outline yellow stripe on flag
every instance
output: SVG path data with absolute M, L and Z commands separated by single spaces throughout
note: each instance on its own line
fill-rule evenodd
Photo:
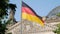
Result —
M 30 21 L 36 22 L 41 25 L 44 26 L 44 24 L 37 16 L 25 13 L 22 13 L 22 19 L 26 19 Z

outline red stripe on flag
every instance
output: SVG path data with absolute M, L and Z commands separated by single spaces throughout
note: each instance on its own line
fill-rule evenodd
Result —
M 24 12 L 28 14 L 35 15 L 34 12 L 33 12 L 27 7 L 22 7 L 22 12 Z

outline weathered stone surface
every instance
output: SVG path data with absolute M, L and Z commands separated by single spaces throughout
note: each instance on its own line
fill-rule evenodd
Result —
M 21 22 L 19 22 L 14 25 L 10 27 L 9 28 L 7 31 L 7 33 L 11 33 L 10 32 L 13 34 L 45 34 L 49 32 L 49 33 L 53 31 L 51 30 L 54 30 L 56 26 L 55 25 L 57 24 L 53 23 L 46 23 L 44 27 L 43 27 L 38 24 L 34 22 L 26 21 L 28 20 L 24 20 Z

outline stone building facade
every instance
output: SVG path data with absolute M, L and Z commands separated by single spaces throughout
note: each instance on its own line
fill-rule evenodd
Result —
M 28 20 L 24 20 L 21 22 L 19 22 L 12 26 L 8 28 L 7 32 L 6 33 L 19 34 L 56 34 L 52 31 L 56 29 L 56 24 L 60 23 L 59 22 L 47 23 L 46 22 L 44 27 L 43 27 L 38 24 L 34 22 L 26 21 Z
M 57 13 L 60 12 L 59 9 L 60 11 L 60 6 L 59 6 L 57 7 L 50 12 L 46 17 L 43 17 L 43 19 L 45 22 L 45 26 L 43 27 L 38 24 L 34 22 L 31 22 L 27 20 L 23 20 L 20 22 L 15 23 L 15 24 L 8 27 L 8 30 L 6 30 L 6 34 L 10 33 L 15 34 L 56 34 L 52 31 L 54 30 L 58 27 L 56 25 L 60 23 L 60 17 L 56 16 Z

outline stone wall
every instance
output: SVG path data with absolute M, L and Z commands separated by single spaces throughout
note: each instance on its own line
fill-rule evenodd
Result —
M 60 22 L 55 23 L 57 22 L 51 23 L 46 23 L 44 27 L 42 27 L 38 24 L 34 22 L 26 21 L 27 20 L 23 21 L 22 22 L 22 23 L 21 23 L 19 22 L 14 25 L 10 27 L 9 28 L 7 31 L 7 33 L 18 34 L 52 34 L 50 33 L 55 34 L 52 32 L 55 28 L 55 25 L 59 23 Z M 21 25 L 21 24 L 22 24 L 22 28 Z

